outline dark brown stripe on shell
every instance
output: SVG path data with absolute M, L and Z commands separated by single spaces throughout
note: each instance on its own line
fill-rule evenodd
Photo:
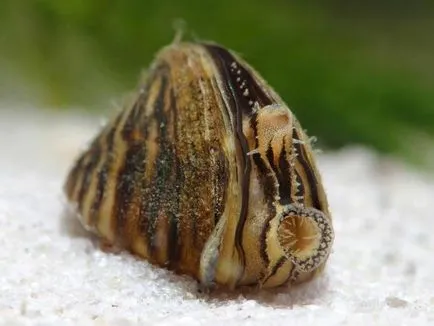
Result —
M 276 190 L 274 186 L 275 181 L 272 175 L 269 174 L 270 170 L 268 169 L 266 165 L 263 161 L 259 153 L 253 154 L 253 159 L 255 163 L 258 168 L 259 174 L 259 182 L 263 190 L 265 199 L 266 199 L 268 216 L 263 222 L 263 228 L 260 237 L 260 255 L 267 267 L 270 262 L 267 251 L 267 244 L 266 239 L 270 226 L 270 221 L 274 218 L 276 210 L 273 204 L 274 198 L 276 194 Z
M 297 159 L 300 163 L 303 168 L 303 170 L 306 175 L 308 181 L 308 185 L 310 189 L 312 204 L 313 207 L 319 210 L 322 210 L 322 206 L 320 202 L 318 197 L 317 180 L 309 162 L 307 160 L 307 155 L 304 146 L 298 142 L 294 142 L 294 146 L 298 154 Z M 295 128 L 293 130 L 293 136 L 292 134 L 293 139 L 300 140 L 300 136 Z
M 292 178 L 290 165 L 288 159 L 288 154 L 286 151 L 285 141 L 283 138 L 282 143 L 282 149 L 279 156 L 279 172 L 277 175 L 279 184 L 279 188 L 280 204 L 284 205 L 292 203 L 292 198 L 291 194 L 292 190 Z
M 262 284 L 264 284 L 272 277 L 273 277 L 284 264 L 287 260 L 288 259 L 284 256 L 280 257 L 276 264 L 273 267 L 270 274 L 262 281 Z
M 82 154 L 81 154 L 74 164 L 71 171 L 68 175 L 67 180 L 64 187 L 66 193 L 69 200 L 73 200 L 76 201 L 76 198 L 72 198 L 75 192 L 75 190 L 78 185 L 78 183 L 80 179 L 81 172 L 83 171 L 84 161 L 86 156 Z
M 149 122 L 146 128 L 156 128 L 158 147 L 158 153 L 155 161 L 148 164 L 155 164 L 155 168 L 154 172 L 146 186 L 152 193 L 147 192 L 143 201 L 143 207 L 141 208 L 142 220 L 146 218 L 146 222 L 141 221 L 142 232 L 145 232 L 150 256 L 155 260 L 161 259 L 164 255 L 168 261 L 160 263 L 169 265 L 168 268 L 176 268 L 179 257 L 178 234 L 178 218 L 180 192 L 182 188 L 183 178 L 182 172 L 176 154 L 175 146 L 176 140 L 176 105 L 173 90 L 168 88 L 170 71 L 168 66 L 164 65 L 157 68 L 161 81 L 159 92 L 153 104 L 153 114 L 148 118 Z M 167 219 L 167 243 L 157 243 L 156 233 L 158 233 L 157 226 L 161 219 Z M 171 120 L 165 111 L 166 107 L 170 108 Z M 174 137 L 172 140 L 169 128 L 174 128 Z
M 292 201 L 291 196 L 291 179 L 288 161 L 286 157 L 286 150 L 284 144 L 284 140 L 282 140 L 283 144 L 282 145 L 282 149 L 279 155 L 278 167 L 274 161 L 274 155 L 273 148 L 270 143 L 267 149 L 266 154 L 267 159 L 273 171 L 276 176 L 278 183 L 279 196 L 280 198 L 279 200 L 282 205 L 288 204 Z
M 98 180 L 97 181 L 96 191 L 91 207 L 89 224 L 94 225 L 96 224 L 105 192 L 105 188 L 107 184 L 109 172 L 113 164 L 114 137 L 117 127 L 122 116 L 119 113 L 114 122 L 106 136 L 104 141 L 106 147 L 105 160 L 97 175 Z
M 79 212 L 84 213 L 82 211 L 85 197 L 92 180 L 92 178 L 96 171 L 96 167 L 100 159 L 101 153 L 101 146 L 99 137 L 95 139 L 95 140 L 90 147 L 89 151 L 85 154 L 90 158 L 87 163 L 83 167 L 81 171 L 83 173 L 83 177 L 80 186 L 80 188 L 77 199 Z
M 147 99 L 147 93 L 144 93 L 138 98 L 130 112 L 124 124 L 122 131 L 122 137 L 127 143 L 139 139 L 145 141 L 145 135 L 142 130 L 138 129 L 138 122 L 142 114 L 143 109 Z M 145 132 L 146 134 L 146 129 Z
M 138 185 L 139 207 L 139 213 L 137 225 L 139 232 L 142 236 L 149 256 L 148 260 L 155 262 L 153 247 L 154 232 L 156 220 L 159 212 L 159 194 L 154 191 L 155 180 L 153 184 L 151 175 L 151 180 L 145 177 L 147 165 L 157 165 L 158 162 L 148 161 L 143 164 L 144 172 Z M 148 138 L 155 119 L 155 115 L 145 116 L 145 112 L 148 110 L 147 105 L 153 105 L 151 111 L 155 113 L 155 105 L 159 105 L 162 109 L 164 102 L 163 98 L 165 89 L 165 85 L 160 85 L 158 96 L 155 102 L 149 103 L 150 90 L 154 84 L 161 78 L 161 82 L 167 81 L 167 74 L 168 68 L 166 64 L 161 64 L 152 69 L 151 73 L 145 83 L 145 91 L 146 99 L 144 96 L 142 103 L 143 106 L 136 121 L 138 132 L 143 135 L 142 145 L 144 153 L 148 150 L 146 147 L 146 139 Z M 157 126 L 157 131 L 159 130 L 159 126 Z
M 154 212 L 153 206 L 158 195 L 153 192 L 151 181 L 145 177 L 146 170 L 148 164 L 151 166 L 157 162 L 147 161 L 143 165 L 144 172 L 138 183 L 139 209 L 139 214 L 137 222 L 138 233 L 143 237 L 149 257 L 147 257 L 150 261 L 154 261 L 151 250 L 153 235 L 148 232 L 151 228 L 150 216 L 158 216 L 158 211 Z M 149 128 L 151 128 L 154 117 L 152 116 L 145 116 L 145 112 L 148 110 L 147 105 L 155 105 L 155 103 L 148 103 L 151 95 L 150 91 L 152 87 L 159 79 L 161 74 L 164 74 L 167 69 L 167 65 L 159 65 L 151 70 L 151 72 L 145 82 L 145 89 L 142 103 L 143 106 L 140 111 L 140 115 L 136 117 L 137 132 L 143 135 L 142 148 L 146 156 L 147 149 L 146 142 L 150 134 Z M 163 85 L 160 85 L 159 96 L 164 93 Z M 155 111 L 153 107 L 151 111 Z M 131 132 L 129 136 L 133 136 Z
M 174 269 L 177 267 L 180 257 L 181 248 L 180 248 L 178 236 L 179 236 L 179 208 L 180 194 L 182 190 L 184 182 L 184 177 L 183 172 L 181 169 L 181 164 L 176 154 L 176 150 L 174 147 L 173 151 L 174 159 L 174 175 L 171 180 L 171 185 L 166 192 L 167 196 L 172 196 L 173 205 L 169 209 L 168 213 L 169 223 L 169 227 L 167 249 L 167 255 L 169 263 L 169 269 Z M 176 100 L 173 88 L 170 88 L 170 110 L 172 119 L 171 123 L 173 127 L 173 134 L 174 132 L 173 140 L 174 144 L 177 144 L 178 140 L 178 130 L 177 126 L 178 116 L 178 109 L 176 105 Z
M 164 194 L 169 173 L 172 169 L 173 159 L 172 155 L 173 149 L 168 147 L 168 141 L 166 137 L 167 125 L 167 118 L 164 113 L 165 101 L 165 95 L 167 91 L 168 79 L 168 71 L 160 70 L 161 76 L 161 83 L 159 92 L 153 104 L 153 115 L 149 119 L 157 120 L 154 125 L 157 129 L 158 153 L 155 162 L 148 163 L 157 165 L 149 183 L 149 187 L 152 191 L 144 202 L 145 208 L 145 214 L 147 221 L 147 229 L 143 230 L 146 234 L 150 256 L 154 258 L 157 249 L 155 239 L 157 220 L 161 211 L 164 201 L 163 194 Z
M 140 181 L 144 174 L 145 170 L 146 149 L 143 142 L 137 142 L 133 144 L 128 144 L 128 148 L 125 154 L 124 161 L 118 173 L 117 180 L 117 184 L 115 194 L 115 200 L 113 210 L 116 222 L 116 233 L 118 238 L 125 246 L 129 245 L 131 239 L 127 239 L 129 234 L 126 232 L 125 227 L 127 223 L 127 219 L 131 218 L 132 205 L 138 205 L 136 196 L 138 195 L 137 187 L 140 187 Z
M 124 154 L 124 160 L 118 172 L 113 211 L 115 215 L 115 221 L 116 225 L 115 230 L 118 239 L 126 246 L 131 245 L 131 239 L 127 239 L 130 232 L 126 228 L 129 219 L 139 220 L 140 217 L 132 216 L 132 214 L 137 214 L 140 210 L 142 198 L 142 179 L 144 178 L 146 167 L 146 138 L 148 134 L 148 128 L 142 128 L 139 123 L 147 102 L 151 83 L 147 83 L 144 90 L 139 94 L 123 124 L 120 134 L 127 148 Z M 155 77 L 155 72 L 152 72 L 150 78 Z M 120 114 L 118 123 L 122 119 Z
M 148 135 L 148 130 L 147 126 L 144 128 L 140 128 L 139 124 L 142 117 L 143 117 L 143 113 L 146 109 L 145 107 L 148 100 L 149 94 L 150 89 L 153 84 L 151 81 L 158 76 L 159 73 L 163 72 L 167 69 L 167 65 L 161 65 L 152 70 L 145 83 L 143 87 L 139 90 L 139 96 L 135 102 L 133 107 L 130 112 L 124 124 L 122 132 L 122 136 L 125 141 L 129 141 L 141 139 L 145 141 Z

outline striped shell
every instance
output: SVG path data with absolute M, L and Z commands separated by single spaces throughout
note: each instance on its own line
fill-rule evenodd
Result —
M 330 253 L 334 235 L 326 197 L 308 138 L 295 117 L 282 100 L 250 66 L 236 55 L 220 46 L 207 43 L 177 43 L 164 48 L 158 55 L 131 103 L 100 131 L 89 147 L 78 159 L 68 175 L 64 188 L 69 202 L 73 204 L 83 225 L 97 234 L 106 242 L 129 250 L 155 264 L 195 278 L 206 288 L 217 285 L 233 288 L 246 285 L 270 287 L 307 281 L 321 272 Z

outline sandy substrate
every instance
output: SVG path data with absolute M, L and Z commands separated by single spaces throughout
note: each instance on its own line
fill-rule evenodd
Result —
M 74 157 L 98 128 L 98 121 L 72 116 L 0 111 L 0 325 L 40 324 L 47 325 L 136 325 L 262 325 L 434 325 L 434 179 L 411 170 L 404 165 L 381 158 L 364 149 L 351 149 L 320 156 L 320 165 L 333 214 L 336 236 L 334 248 L 325 276 L 299 288 L 249 293 L 199 295 L 194 281 L 154 267 L 127 254 L 109 254 L 101 252 L 77 221 L 64 214 L 61 188 L 65 174 Z

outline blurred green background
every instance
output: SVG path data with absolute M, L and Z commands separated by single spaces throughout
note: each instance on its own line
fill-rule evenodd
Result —
M 57 109 L 85 108 L 101 115 L 107 115 L 113 101 L 135 87 L 141 73 L 148 65 L 156 52 L 174 38 L 174 22 L 180 18 L 186 22 L 188 34 L 200 39 L 216 41 L 242 54 L 285 99 L 309 133 L 318 136 L 321 147 L 336 148 L 351 144 L 364 144 L 383 152 L 402 156 L 409 160 L 420 162 L 433 157 L 434 119 L 434 1 L 296 1 L 222 0 L 218 1 L 72 0 L 0 0 L 0 97 L 2 101 L 24 103 L 37 107 L 49 107 Z

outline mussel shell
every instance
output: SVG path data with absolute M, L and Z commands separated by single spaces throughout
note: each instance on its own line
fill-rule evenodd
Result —
M 153 263 L 196 278 L 205 286 L 219 284 L 232 288 L 243 285 L 277 286 L 290 282 L 300 282 L 310 279 L 322 270 L 329 253 L 333 235 L 321 260 L 308 272 L 303 272 L 287 257 L 277 238 L 278 215 L 290 206 L 304 210 L 314 209 L 323 213 L 331 229 L 331 220 L 326 197 L 308 138 L 293 114 L 282 100 L 250 66 L 235 54 L 219 45 L 207 43 L 175 43 L 160 51 L 132 99 L 114 119 L 101 130 L 84 153 L 78 158 L 67 177 L 64 189 L 70 203 L 74 204 L 82 224 L 108 242 L 129 250 Z

